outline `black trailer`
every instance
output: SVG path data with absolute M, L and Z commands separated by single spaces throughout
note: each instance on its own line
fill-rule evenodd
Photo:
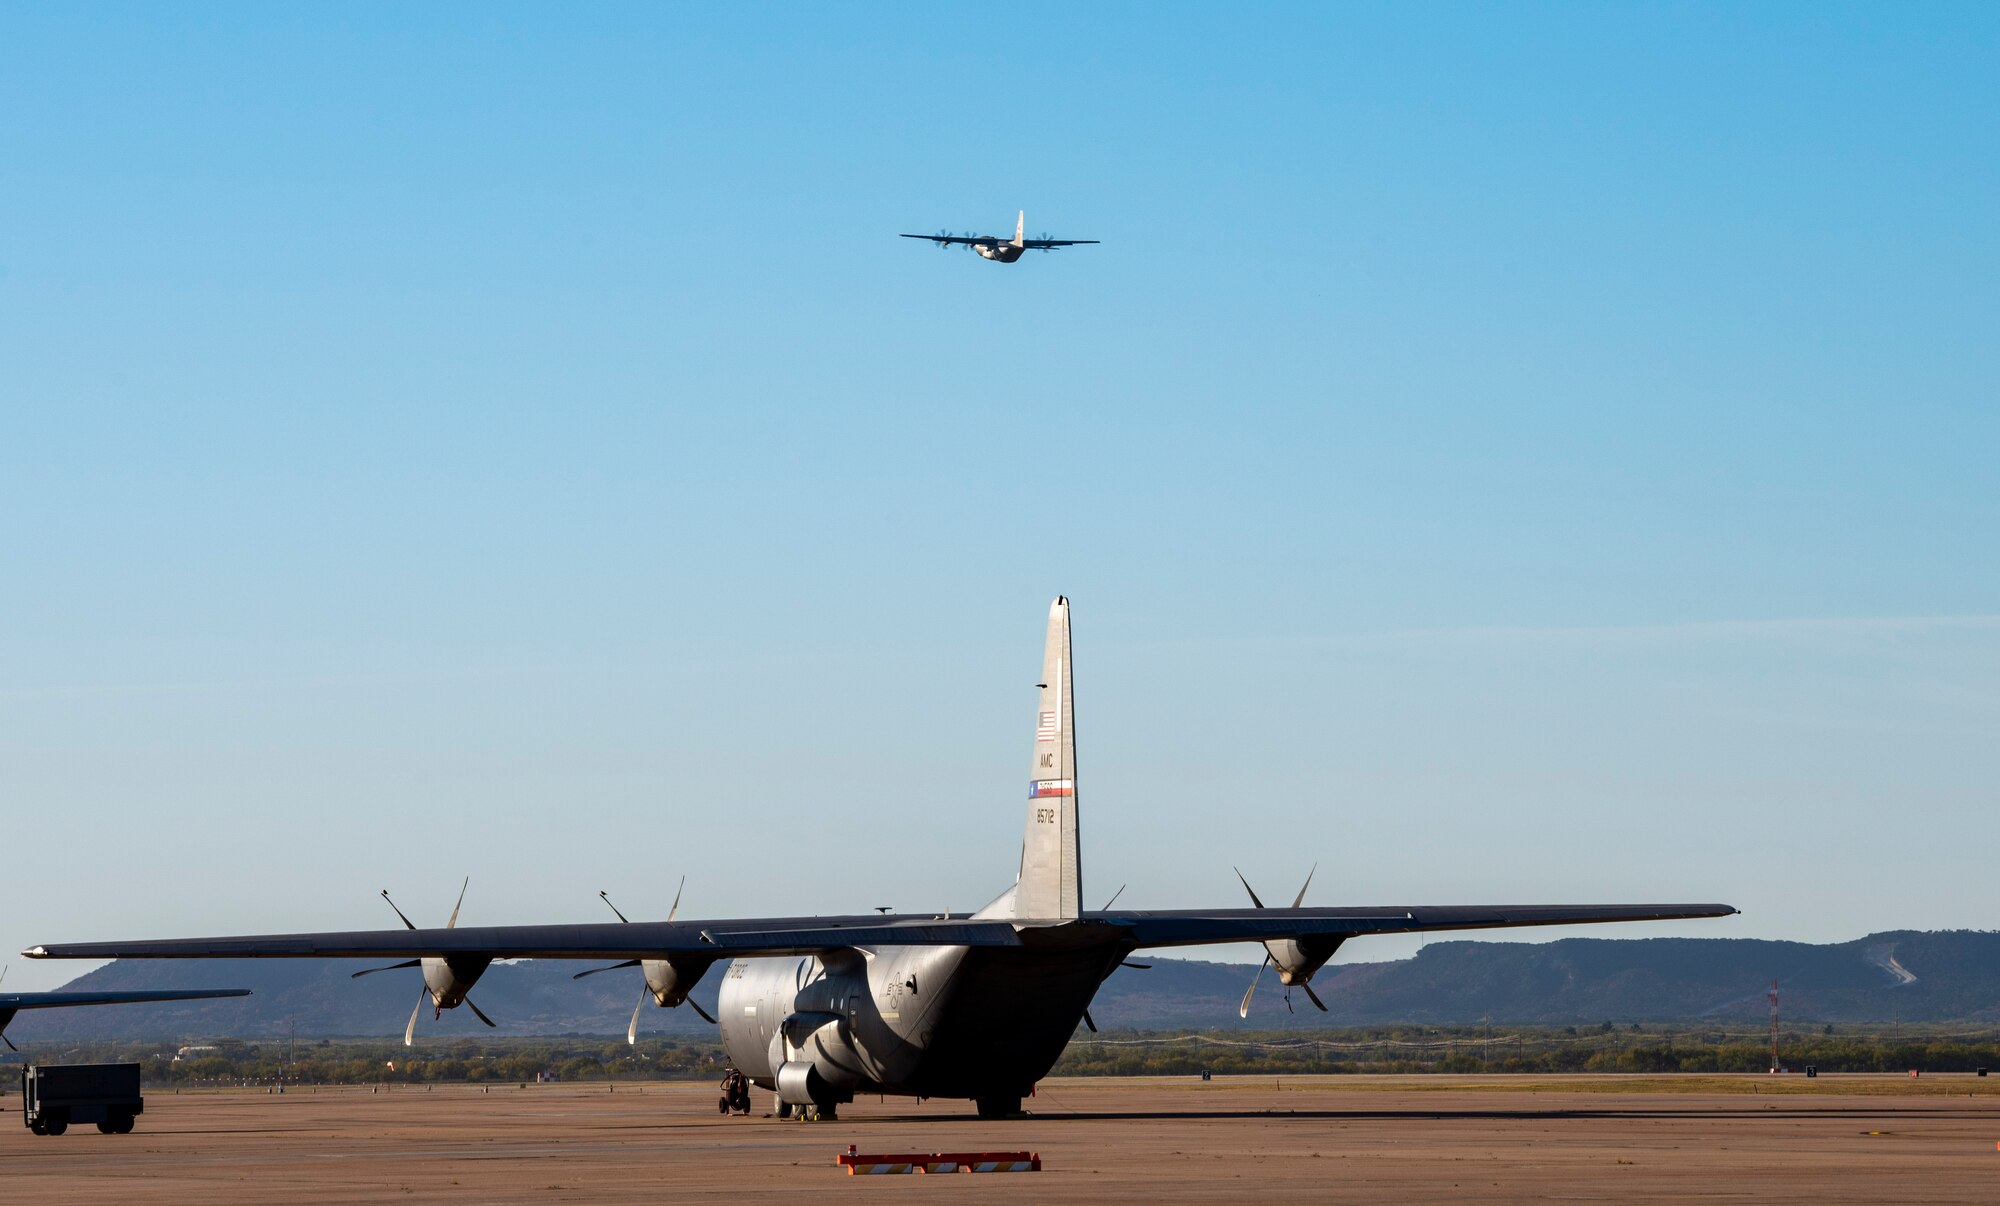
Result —
M 23 1120 L 29 1129 L 37 1135 L 62 1135 L 71 1123 L 94 1123 L 105 1134 L 130 1134 L 143 1107 L 140 1080 L 141 1065 L 135 1063 L 110 1064 L 28 1065 L 22 1069 Z

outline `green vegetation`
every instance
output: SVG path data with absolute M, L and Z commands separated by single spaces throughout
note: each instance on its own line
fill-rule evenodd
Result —
M 1375 1027 L 1303 1032 L 1110 1032 L 1076 1038 L 1054 1070 L 1059 1075 L 1293 1074 L 1762 1072 L 1769 1066 L 1769 1034 L 1697 1027 L 1605 1023 L 1590 1027 Z M 2000 1029 L 1840 1028 L 1814 1026 L 1808 1031 L 1781 1031 L 1778 1053 L 1783 1066 L 1799 1070 L 1810 1064 L 1828 1072 L 1971 1071 L 1979 1067 L 2000 1068 Z
M 1769 1036 L 1758 1032 L 1697 1027 L 1605 1023 L 1586 1027 L 1368 1027 L 1303 1032 L 1127 1031 L 1077 1035 L 1054 1070 L 1055 1075 L 1082 1076 L 1413 1073 L 1736 1073 L 1766 1070 Z M 727 1061 L 719 1042 L 712 1037 L 643 1040 L 636 1049 L 615 1038 L 573 1037 L 427 1041 L 412 1051 L 393 1040 L 220 1041 L 211 1048 L 179 1050 L 154 1043 L 112 1042 L 29 1050 L 12 1061 L 80 1062 L 134 1060 L 144 1064 L 147 1083 L 158 1087 L 253 1083 L 337 1084 L 526 1083 L 548 1074 L 563 1082 L 720 1078 Z M 1987 1028 L 1831 1027 L 1816 1024 L 1780 1034 L 1780 1059 L 1795 1071 L 1812 1064 L 1827 1072 L 1953 1072 L 2000 1066 L 2000 1030 Z
M 219 1041 L 211 1048 L 182 1050 L 153 1043 L 109 1042 L 70 1046 L 59 1052 L 30 1048 L 14 1062 L 138 1061 L 144 1065 L 145 1083 L 155 1086 L 191 1086 L 244 1083 L 345 1084 L 526 1083 L 548 1074 L 561 1081 L 720 1079 L 726 1064 L 719 1041 L 652 1040 L 634 1048 L 619 1039 L 596 1037 L 460 1040 L 425 1043 L 412 1050 L 393 1040 Z

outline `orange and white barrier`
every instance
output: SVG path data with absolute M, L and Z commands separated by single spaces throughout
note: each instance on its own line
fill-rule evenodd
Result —
M 1009 1172 L 1041 1171 L 1040 1154 L 1026 1151 L 1008 1152 L 890 1154 L 859 1154 L 851 1145 L 849 1150 L 837 1157 L 836 1165 L 845 1167 L 851 1175 L 958 1173 Z

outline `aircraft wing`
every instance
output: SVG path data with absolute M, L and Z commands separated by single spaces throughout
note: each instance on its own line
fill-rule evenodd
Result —
M 1322 937 L 1348 937 L 1379 934 L 1708 918 L 1737 914 L 1735 907 L 1720 903 L 1672 904 L 1395 906 L 1364 908 L 1242 908 L 1192 912 L 1126 911 L 1085 915 L 1087 920 L 1126 929 L 1137 947 L 1184 946 Z
M 1069 246 L 1100 243 L 1100 240 L 1065 240 L 1043 239 L 1025 239 L 1022 244 L 1027 249 L 1051 249 Z
M 102 991 L 61 991 L 0 994 L 0 1014 L 18 1010 L 57 1007 L 160 1002 L 247 996 L 251 990 L 239 988 L 221 989 Z
M 746 956 L 804 954 L 845 946 L 910 945 L 1020 945 L 1012 922 L 971 921 L 967 916 L 890 918 L 868 915 L 696 922 L 593 923 L 569 925 L 435 928 L 56 944 L 33 947 L 22 953 L 29 958 L 123 959 L 128 958 L 358 957 L 377 958 L 465 955 L 497 958 L 616 959 L 671 955 Z
M 898 237 L 928 240 L 942 246 L 957 244 L 962 245 L 969 245 L 982 243 L 996 245 L 1007 241 L 990 236 L 980 236 L 976 237 L 937 235 L 901 234 Z
M 839 947 L 915 946 L 1164 947 L 1338 936 L 1719 917 L 1738 912 L 1726 904 L 1642 904 L 1634 905 L 1406 906 L 1362 908 L 1292 908 L 1088 913 L 1070 923 L 980 919 L 961 914 L 927 917 L 846 916 L 735 920 L 409 929 L 36 945 L 22 953 L 36 959 L 239 958 L 404 958 L 458 955 L 504 959 L 622 959 L 690 955 L 719 958 L 809 954 Z

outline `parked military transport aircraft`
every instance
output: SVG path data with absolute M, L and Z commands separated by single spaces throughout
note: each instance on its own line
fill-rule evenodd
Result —
M 1250 909 L 1082 910 L 1069 602 L 1058 597 L 1051 606 L 1033 738 L 1023 846 L 1016 883 L 981 910 L 922 917 L 862 915 L 714 920 L 423 929 L 45 945 L 25 952 L 32 958 L 397 957 L 423 969 L 426 996 L 439 1009 L 456 1007 L 493 960 L 517 958 L 627 960 L 642 965 L 648 992 L 662 1006 L 680 1005 L 711 965 L 728 960 L 718 994 L 721 1035 L 731 1061 L 759 1086 L 777 1091 L 780 1115 L 830 1116 L 858 1092 L 972 1099 L 982 1116 L 1010 1115 L 1056 1061 L 1105 978 L 1138 949 L 1259 941 L 1282 983 L 1310 990 L 1310 979 L 1348 939 L 1373 934 L 1725 916 L 1737 911 L 1725 904 L 1309 907 L 1265 908 L 1252 892 Z
M 967 245 L 983 258 L 1009 264 L 1020 259 L 1026 249 L 1046 251 L 1069 246 L 1098 243 L 1098 240 L 1060 240 L 1043 237 L 1032 239 L 1024 238 L 1025 214 L 1022 210 L 1017 216 L 1017 229 L 1011 241 L 995 236 L 956 236 L 945 233 L 930 235 L 903 234 L 898 237 L 930 240 L 943 249 L 955 245 Z
M 238 988 L 205 990 L 30 992 L 26 993 L 0 993 L 0 1040 L 11 1050 L 19 1050 L 3 1033 L 19 1010 L 78 1006 L 160 1002 L 244 996 L 250 995 L 250 990 Z

